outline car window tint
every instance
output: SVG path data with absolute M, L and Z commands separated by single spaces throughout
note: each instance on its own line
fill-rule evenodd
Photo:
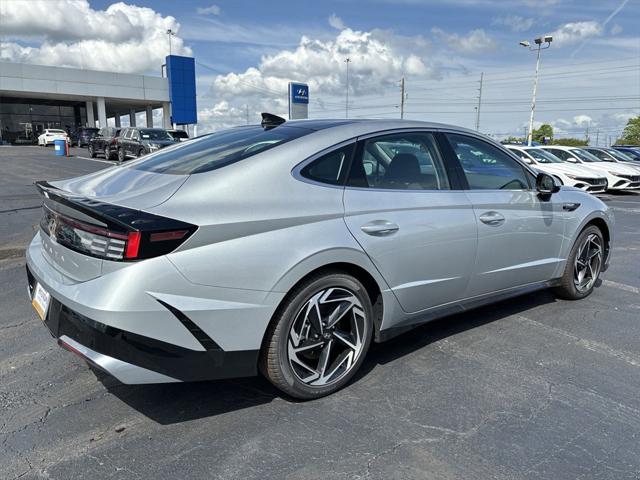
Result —
M 463 135 L 449 134 L 447 136 L 466 176 L 470 189 L 489 189 L 522 190 L 529 189 L 529 182 L 524 168 L 518 162 L 496 147 L 479 139 Z
M 351 155 L 354 149 L 355 144 L 348 145 L 323 155 L 308 165 L 301 171 L 301 175 L 309 179 L 320 182 L 333 185 L 339 185 L 343 184 L 344 179 Z
M 197 174 L 225 166 L 265 151 L 313 132 L 309 129 L 282 125 L 272 129 L 266 130 L 259 126 L 237 127 L 176 144 L 170 147 L 145 156 L 143 160 L 130 164 L 130 168 L 158 173 L 177 174 Z
M 560 149 L 547 149 L 548 151 L 557 157 L 565 161 L 572 158 L 574 157 L 568 152 Z
M 415 132 L 389 135 L 368 139 L 363 142 L 361 154 L 354 161 L 351 171 L 349 185 L 358 187 L 388 189 L 411 190 L 441 190 L 450 188 L 448 179 L 433 135 L 429 133 L 419 133 Z

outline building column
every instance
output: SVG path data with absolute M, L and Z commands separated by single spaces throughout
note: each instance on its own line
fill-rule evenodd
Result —
M 163 105 L 163 128 L 167 129 L 171 129 L 172 127 L 170 113 L 170 103 L 168 102 L 163 102 L 162 107 Z
M 147 106 L 146 109 L 146 124 L 147 128 L 153 128 L 153 109 L 151 106 Z
M 120 114 L 116 113 L 114 117 L 115 123 L 116 128 L 120 128 L 121 126 L 121 121 Z
M 97 99 L 97 103 L 98 117 L 99 127 L 107 127 L 107 123 L 106 108 L 105 101 L 104 97 L 98 97 Z
M 129 117 L 130 126 L 132 127 L 136 127 L 136 113 L 135 109 L 131 108 L 130 110 Z
M 86 110 L 87 126 L 92 128 L 95 127 L 95 122 L 94 111 L 93 102 L 91 101 L 86 101 Z

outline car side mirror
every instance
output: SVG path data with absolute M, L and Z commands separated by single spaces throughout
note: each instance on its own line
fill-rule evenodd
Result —
M 536 181 L 536 188 L 537 192 L 543 195 L 550 195 L 559 191 L 560 187 L 556 183 L 552 176 L 542 172 L 537 174 Z

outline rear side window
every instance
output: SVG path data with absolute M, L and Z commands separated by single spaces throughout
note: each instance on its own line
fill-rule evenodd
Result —
M 343 185 L 349 163 L 355 147 L 354 143 L 325 154 L 318 158 L 301 170 L 301 176 L 315 181 L 332 185 Z
M 563 150 L 557 149 L 548 149 L 551 153 L 561 159 L 566 161 L 567 160 L 573 158 L 571 154 L 570 153 Z
M 515 160 L 495 146 L 476 138 L 463 135 L 449 134 L 447 136 L 461 165 L 471 190 L 525 190 L 529 189 L 529 181 L 523 167 Z
M 219 168 L 252 156 L 313 132 L 313 130 L 296 127 L 281 126 L 265 131 L 260 125 L 234 128 L 208 135 L 175 145 L 146 156 L 144 160 L 131 164 L 131 168 L 158 173 L 187 175 L 205 172 Z
M 349 186 L 399 190 L 442 190 L 449 189 L 449 184 L 440 154 L 437 148 L 435 140 L 431 133 L 411 132 L 388 135 L 368 139 L 363 142 L 361 152 L 353 163 L 350 175 Z

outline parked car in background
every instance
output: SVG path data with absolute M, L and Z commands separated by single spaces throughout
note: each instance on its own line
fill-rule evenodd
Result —
M 45 146 L 52 145 L 57 140 L 68 140 L 68 136 L 67 132 L 61 129 L 45 129 L 43 133 L 38 136 L 38 146 Z
M 581 148 L 555 145 L 538 147 L 551 153 L 564 161 L 572 163 L 582 167 L 585 166 L 591 169 L 601 172 L 607 179 L 608 185 L 606 190 L 619 190 L 640 189 L 640 175 L 635 168 L 621 163 L 604 162 L 592 154 Z
M 58 343 L 127 384 L 196 381 L 263 374 L 277 387 L 295 398 L 310 399 L 328 395 L 346 385 L 360 368 L 372 341 L 381 342 L 436 318 L 551 286 L 560 297 L 576 300 L 589 296 L 609 262 L 614 220 L 611 209 L 596 197 L 577 189 L 557 186 L 550 175 L 536 172 L 495 141 L 468 129 L 414 121 L 388 120 L 301 120 L 280 124 L 244 126 L 222 131 L 170 147 L 133 162 L 69 180 L 36 183 L 44 198 L 41 225 L 26 253 L 30 300 Z
M 629 156 L 635 161 L 640 161 L 640 146 L 613 146 L 612 148 L 625 154 Z
M 103 154 L 106 160 L 114 159 L 117 154 L 117 140 L 121 132 L 121 128 L 108 127 L 104 127 L 99 129 L 98 133 L 90 139 L 88 146 L 89 157 L 94 158 L 99 154 Z
M 614 163 L 621 163 L 634 168 L 640 172 L 640 162 L 635 161 L 628 156 L 621 152 L 617 151 L 613 148 L 599 147 L 584 147 L 584 151 L 585 150 L 601 159 L 601 160 Z
M 81 147 L 88 145 L 90 140 L 98 133 L 99 129 L 90 127 L 81 127 L 71 134 L 70 138 L 70 142 L 72 146 L 76 146 Z
M 180 142 L 188 140 L 189 138 L 188 132 L 181 130 L 176 129 L 174 130 L 167 130 L 167 133 L 175 140 Z
M 524 161 L 535 169 L 550 174 L 560 181 L 561 184 L 579 188 L 591 193 L 602 193 L 606 191 L 607 187 L 607 178 L 597 171 L 565 162 L 551 153 L 541 148 L 515 145 L 507 145 L 507 148 L 512 151 Z
M 128 158 L 135 158 L 171 145 L 177 143 L 166 130 L 157 128 L 147 128 L 129 127 L 123 129 L 118 139 L 117 146 L 117 153 L 119 162 L 123 162 Z

